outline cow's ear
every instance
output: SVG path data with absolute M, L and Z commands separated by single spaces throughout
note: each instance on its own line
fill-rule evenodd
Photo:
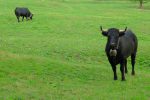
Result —
M 107 31 L 102 31 L 102 35 L 105 36 L 107 36 L 108 31 L 107 33 Z
M 127 29 L 127 28 L 126 26 L 125 30 L 119 30 L 119 36 L 123 36 L 125 33 Z
M 102 26 L 100 26 L 100 30 L 101 30 L 103 36 L 107 36 L 108 31 L 102 29 Z
M 126 33 L 123 31 L 121 32 L 119 32 L 119 36 L 122 36 Z

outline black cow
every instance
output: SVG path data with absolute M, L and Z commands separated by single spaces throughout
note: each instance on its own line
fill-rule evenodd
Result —
M 32 20 L 33 15 L 29 10 L 28 8 L 24 8 L 16 7 L 15 12 L 16 17 L 17 17 L 19 23 L 19 17 L 22 16 L 22 22 L 24 19 L 25 16 L 26 18 L 27 19 L 31 19 Z
M 108 38 L 105 50 L 106 53 L 109 61 L 112 67 L 112 69 L 114 73 L 114 80 L 117 80 L 116 67 L 117 64 L 120 64 L 120 69 L 122 76 L 122 80 L 125 80 L 125 74 L 123 74 L 128 72 L 127 69 L 127 59 L 130 55 L 131 56 L 132 70 L 132 75 L 136 75 L 135 74 L 134 68 L 136 55 L 138 43 L 137 38 L 134 33 L 130 30 L 129 29 L 128 31 L 126 26 L 125 30 L 121 31 L 121 30 L 115 28 L 111 28 L 107 30 L 103 30 L 101 25 L 101 27 L 100 28 L 102 32 L 102 34 Z

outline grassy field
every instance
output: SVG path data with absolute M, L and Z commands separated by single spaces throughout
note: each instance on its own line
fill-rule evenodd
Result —
M 136 2 L 122 1 L 81 0 L 0 0 L 0 73 L 0 100 L 111 100 L 150 100 L 150 30 L 150 3 L 145 3 L 145 9 L 138 9 Z M 130 57 L 128 60 L 128 66 L 129 72 L 126 76 L 127 81 L 123 82 L 121 80 L 121 76 L 119 66 L 117 68 L 118 78 L 117 82 L 113 80 L 113 73 L 104 51 L 105 46 L 107 39 L 100 34 L 99 27 L 101 24 L 105 28 L 115 27 L 123 30 L 126 26 L 135 32 L 139 41 L 139 45 L 135 69 L 136 73 L 136 76 L 131 76 L 131 70 Z M 22 7 L 28 7 L 34 14 L 33 21 L 26 21 L 18 23 L 13 11 L 17 6 Z

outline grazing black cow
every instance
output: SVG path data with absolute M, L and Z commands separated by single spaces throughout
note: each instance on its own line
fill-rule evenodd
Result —
M 128 31 L 126 26 L 125 30 L 121 31 L 121 30 L 115 28 L 111 28 L 107 30 L 103 30 L 101 25 L 101 27 L 100 28 L 102 32 L 102 34 L 108 38 L 105 50 L 107 56 L 110 63 L 112 67 L 112 69 L 114 73 L 114 80 L 117 80 L 116 67 L 117 64 L 120 64 L 120 69 L 122 76 L 122 80 L 125 80 L 125 74 L 123 74 L 128 72 L 127 69 L 127 59 L 130 55 L 131 56 L 132 70 L 132 75 L 136 75 L 135 74 L 134 68 L 136 55 L 138 43 L 137 38 L 134 33 L 130 30 L 129 29 Z
M 16 7 L 15 12 L 16 17 L 17 17 L 19 23 L 19 17 L 22 16 L 22 22 L 24 19 L 25 16 L 26 18 L 27 19 L 31 19 L 32 20 L 33 15 L 29 10 L 28 8 L 24 8 Z

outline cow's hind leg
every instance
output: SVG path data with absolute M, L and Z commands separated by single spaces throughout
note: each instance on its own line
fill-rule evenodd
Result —
M 135 63 L 135 60 L 136 54 L 132 54 L 131 57 L 132 70 L 132 73 L 130 74 L 135 75 L 134 67 Z
M 125 73 L 128 73 L 127 64 L 127 59 L 125 59 Z
M 120 64 L 120 68 L 122 79 L 122 81 L 125 81 L 125 67 L 124 69 L 125 65 L 125 60 L 122 60 Z

